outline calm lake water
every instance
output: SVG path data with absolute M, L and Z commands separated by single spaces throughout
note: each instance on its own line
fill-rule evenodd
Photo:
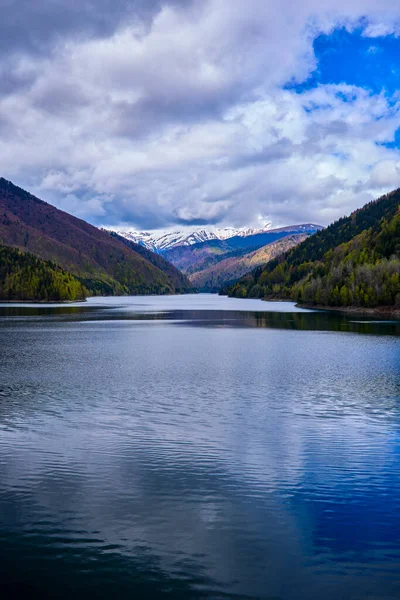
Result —
M 91 299 L 85 304 L 56 306 L 0 305 L 0 597 L 81 598 L 183 599 L 222 598 L 301 600 L 400 600 L 400 322 L 299 310 L 292 304 L 198 296 Z

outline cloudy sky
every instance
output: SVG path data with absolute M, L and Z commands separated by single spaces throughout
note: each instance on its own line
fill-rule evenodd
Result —
M 325 224 L 400 184 L 400 0 L 68 0 L 0 0 L 0 174 L 57 206 L 98 225 L 153 229 L 213 226 L 254 226 L 269 221 L 276 226 L 308 221 Z

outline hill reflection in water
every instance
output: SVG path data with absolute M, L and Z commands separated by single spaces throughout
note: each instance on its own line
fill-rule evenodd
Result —
M 0 320 L 6 318 L 8 325 L 22 321 L 37 323 L 44 321 L 64 322 L 71 321 L 83 322 L 114 321 L 114 322 L 161 321 L 171 324 L 198 327 L 218 327 L 259 328 L 310 331 L 352 332 L 360 334 L 400 335 L 400 320 L 372 317 L 368 315 L 348 314 L 331 311 L 300 311 L 290 312 L 287 305 L 284 312 L 269 309 L 268 303 L 264 303 L 265 311 L 205 309 L 172 309 L 158 310 L 156 306 L 151 309 L 135 306 L 118 305 L 119 298 L 107 298 L 109 304 L 95 305 L 90 304 L 68 305 L 0 305 Z M 274 307 L 279 303 L 273 303 Z

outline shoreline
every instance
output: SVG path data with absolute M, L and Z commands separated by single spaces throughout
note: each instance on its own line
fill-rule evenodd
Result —
M 64 305 L 66 304 L 85 303 L 87 300 L 87 298 L 84 299 L 74 300 L 55 301 L 47 300 L 0 300 L 0 306 L 4 304 L 36 304 L 40 305 L 45 304 Z
M 159 294 L 128 294 L 106 295 L 88 295 L 86 298 L 77 300 L 67 300 L 61 301 L 41 300 L 0 300 L 0 306 L 4 304 L 35 304 L 39 305 L 46 304 L 60 305 L 82 303 L 88 302 L 87 301 L 92 298 L 102 298 L 111 297 L 115 298 L 128 297 L 144 296 L 148 297 L 161 296 L 172 296 L 193 295 L 197 295 L 199 292 L 191 291 L 179 293 Z
M 347 314 L 377 316 L 393 316 L 400 320 L 400 307 L 386 306 L 382 306 L 373 308 L 353 306 L 341 307 L 336 307 L 296 302 L 295 306 L 299 308 L 309 309 L 321 311 L 326 311 Z M 264 297 L 261 301 L 270 302 L 295 302 L 287 298 L 278 298 Z
M 317 305 L 295 303 L 297 307 L 301 308 L 333 312 L 351 315 L 351 314 L 356 315 L 383 316 L 390 316 L 395 317 L 400 320 L 400 308 L 387 306 L 378 307 L 374 308 L 360 307 L 337 307 Z

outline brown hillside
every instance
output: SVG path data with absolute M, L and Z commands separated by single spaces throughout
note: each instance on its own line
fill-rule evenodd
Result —
M 115 238 L 80 219 L 62 211 L 32 195 L 4 179 L 0 177 L 0 243 L 30 252 L 46 260 L 52 260 L 81 279 L 89 289 L 103 293 L 167 293 L 174 292 L 174 287 L 167 275 Z
M 238 279 L 258 266 L 267 264 L 271 260 L 283 252 L 287 251 L 307 238 L 308 234 L 298 234 L 286 237 L 247 254 L 243 256 L 236 256 L 227 258 L 208 268 L 189 275 L 190 280 L 200 291 L 218 291 L 225 285 Z

